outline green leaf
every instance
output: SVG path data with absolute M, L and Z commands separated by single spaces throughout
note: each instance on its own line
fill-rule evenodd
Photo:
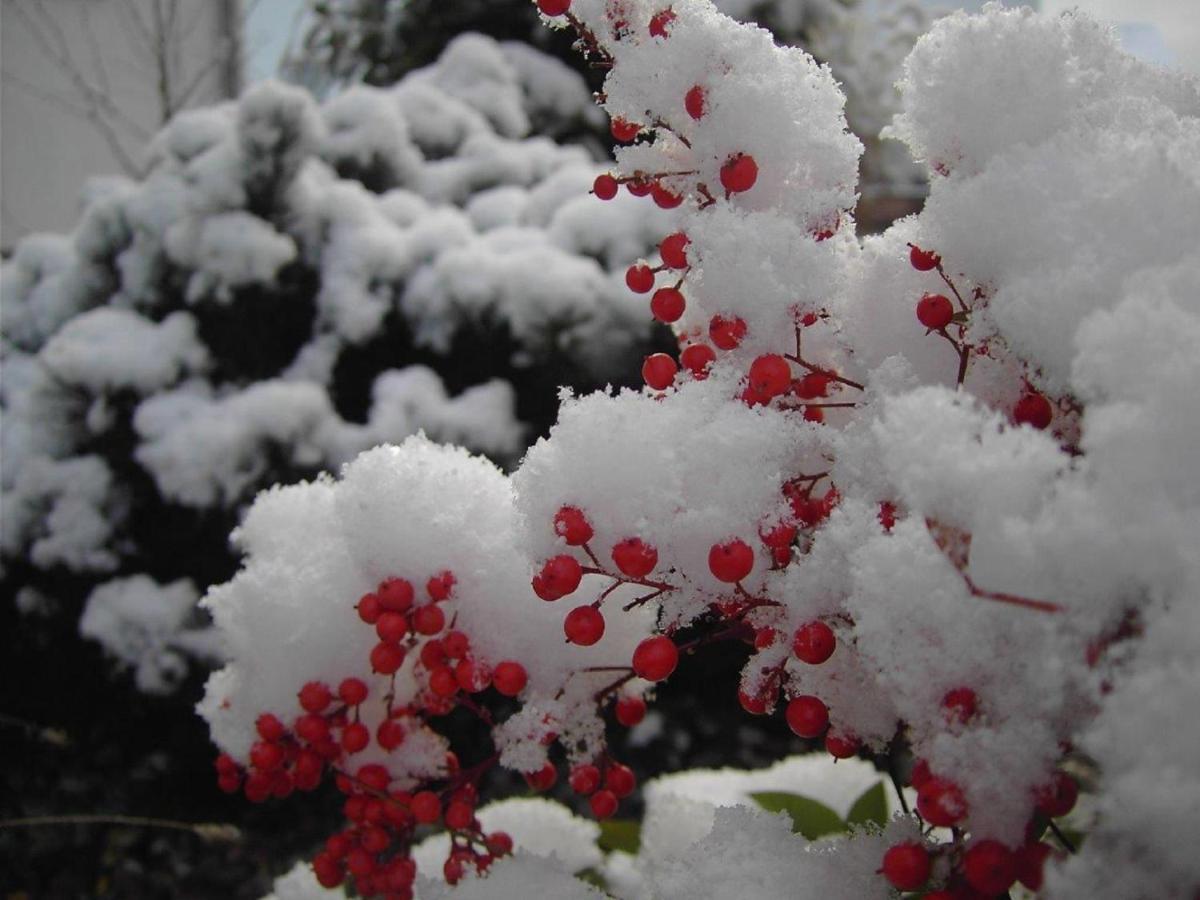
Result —
M 783 792 L 757 792 L 750 795 L 763 809 L 772 812 L 785 811 L 791 817 L 793 824 L 793 831 L 801 834 L 811 841 L 826 834 L 844 833 L 847 829 L 846 823 L 831 809 L 818 801 L 799 795 Z
M 851 825 L 862 825 L 873 823 L 882 826 L 886 825 L 888 817 L 888 806 L 883 782 L 881 781 L 857 798 L 850 809 L 847 818 L 847 823 Z
M 638 821 L 629 819 L 609 819 L 600 822 L 600 836 L 598 842 L 601 849 L 606 852 L 619 850 L 632 854 L 637 854 L 640 846 L 640 836 L 641 826 Z

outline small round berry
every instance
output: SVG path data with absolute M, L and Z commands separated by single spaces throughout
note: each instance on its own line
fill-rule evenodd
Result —
M 641 696 L 623 695 L 617 699 L 615 706 L 615 717 L 620 724 L 626 727 L 634 727 L 644 719 L 647 709 L 645 701 Z
M 701 380 L 707 377 L 709 367 L 716 360 L 716 355 L 712 348 L 705 344 L 691 344 L 681 352 L 680 361 L 692 374 L 694 378 Z
M 557 770 L 552 762 L 547 761 L 542 768 L 536 771 L 524 773 L 524 778 L 531 789 L 540 792 L 544 792 L 554 785 L 557 780 Z
M 433 576 L 427 581 L 426 588 L 427 593 L 433 601 L 440 602 L 449 598 L 457 581 L 452 572 L 444 571 Z
M 646 357 L 642 367 L 642 376 L 647 386 L 654 390 L 663 391 L 672 385 L 678 372 L 678 367 L 674 359 L 665 353 L 657 353 Z
M 909 783 L 914 789 L 918 790 L 933 777 L 929 765 L 926 760 L 917 758 L 913 763 L 909 776 Z
M 966 801 L 960 788 L 953 782 L 947 779 L 931 775 L 918 789 L 917 804 L 918 813 L 930 824 L 942 827 L 948 827 L 958 823 L 966 816 L 968 809 Z
M 726 317 L 717 314 L 711 320 L 709 326 L 709 336 L 715 346 L 723 350 L 733 350 L 739 345 L 745 336 L 747 329 L 746 323 L 739 317 Z
M 344 882 L 345 874 L 342 864 L 337 860 L 326 854 L 322 853 L 317 855 L 312 862 L 314 875 L 319 884 L 326 889 L 336 888 Z
M 635 264 L 627 270 L 625 280 L 628 288 L 636 293 L 648 293 L 653 289 L 655 281 L 655 273 L 650 267 L 644 264 Z
M 678 650 L 675 644 L 670 638 L 661 635 L 648 638 L 639 643 L 633 654 L 632 665 L 636 674 L 647 681 L 656 682 L 664 680 L 672 674 L 678 663 Z
M 564 621 L 564 632 L 569 642 L 582 646 L 590 646 L 598 642 L 603 636 L 605 629 L 605 621 L 600 612 L 592 606 L 586 605 L 574 609 L 567 615 Z
M 1033 842 L 1018 849 L 1014 855 L 1014 865 L 1017 878 L 1021 884 L 1033 891 L 1038 891 L 1042 886 L 1044 878 L 1044 869 L 1047 858 L 1053 853 L 1053 848 L 1048 844 L 1041 842 Z
M 477 693 L 485 689 L 491 682 L 491 672 L 484 666 L 478 664 L 470 658 L 465 658 L 459 661 L 454 671 L 456 679 L 462 690 L 468 693 Z
M 581 509 L 573 506 L 564 505 L 559 509 L 554 518 L 554 530 L 569 546 L 581 546 L 587 543 L 594 534 L 592 526 Z
M 765 354 L 756 358 L 751 365 L 749 372 L 749 384 L 755 391 L 768 397 L 775 397 L 785 392 L 791 383 L 791 369 L 786 359 L 778 354 Z
M 649 32 L 651 36 L 660 37 L 667 37 L 669 33 L 669 26 L 676 19 L 676 15 L 670 7 L 654 15 L 651 19 L 649 25 Z
M 496 665 L 493 675 L 493 685 L 498 692 L 505 696 L 512 697 L 518 696 L 525 687 L 528 679 L 526 669 L 519 662 L 511 661 L 502 661 Z
M 660 242 L 659 249 L 662 262 L 667 266 L 673 269 L 685 269 L 689 266 L 686 249 L 691 240 L 682 232 L 676 232 L 667 236 Z
M 307 682 L 298 693 L 300 706 L 308 713 L 318 713 L 324 710 L 332 701 L 332 695 L 328 687 L 323 682 Z
M 754 158 L 748 154 L 738 153 L 727 160 L 722 166 L 720 172 L 720 180 L 722 185 L 728 193 L 738 193 L 750 190 L 757 180 L 758 168 Z
M 657 181 L 653 185 L 651 191 L 652 198 L 656 205 L 664 209 L 672 209 L 677 207 L 683 203 L 683 196 L 672 191 Z
M 447 658 L 442 642 L 438 640 L 434 639 L 423 643 L 420 650 L 419 657 L 422 664 L 426 669 L 432 669 L 445 663 Z
M 815 399 L 827 396 L 829 391 L 829 386 L 832 380 L 828 374 L 818 372 L 805 375 L 798 382 L 795 389 L 796 395 L 802 399 Z
M 793 650 L 798 659 L 812 665 L 822 664 L 830 658 L 836 649 L 836 636 L 830 627 L 823 622 L 816 620 L 803 625 L 796 631 L 793 641 Z
M 626 187 L 630 194 L 636 197 L 643 197 L 649 195 L 652 189 L 652 183 L 648 180 L 638 178 L 634 178 L 626 182 Z
M 537 0 L 537 5 L 540 11 L 545 15 L 549 17 L 556 17 L 562 15 L 567 12 L 571 4 L 571 0 Z
M 382 611 L 382 605 L 378 596 L 374 593 L 366 593 L 360 600 L 356 607 L 360 619 L 367 624 L 375 624 L 379 617 Z
M 582 796 L 589 796 L 599 788 L 601 780 L 600 770 L 594 765 L 588 764 L 582 764 L 572 769 L 569 780 L 573 791 Z
M 605 201 L 612 200 L 617 195 L 619 188 L 619 184 L 613 176 L 605 173 L 597 176 L 593 183 L 592 191 L 597 198 Z
M 750 546 L 740 539 L 735 539 L 725 543 L 713 545 L 710 549 L 708 559 L 709 568 L 714 577 L 725 583 L 735 584 L 747 576 L 754 567 L 754 553 Z
M 381 641 L 392 643 L 398 642 L 408 633 L 408 620 L 405 614 L 389 611 L 382 614 L 376 624 L 376 631 Z
M 1031 390 L 1025 393 L 1015 405 L 1013 411 L 1013 420 L 1017 425 L 1026 424 L 1037 430 L 1044 430 L 1050 425 L 1053 417 L 1053 409 L 1046 397 L 1039 393 Z
M 677 321 L 683 314 L 686 308 L 686 301 L 683 294 L 674 287 L 663 287 L 654 292 L 650 305 L 652 314 L 656 320 L 668 324 Z
M 688 90 L 684 99 L 685 110 L 691 118 L 698 121 L 703 118 L 706 112 L 706 92 L 704 87 L 697 84 Z
M 962 863 L 963 875 L 970 886 L 987 895 L 992 896 L 1005 893 L 1016 880 L 1016 863 L 1013 852 L 998 841 L 986 839 L 978 842 L 968 849 L 964 855 Z
M 895 527 L 897 510 L 896 505 L 889 501 L 881 502 L 877 516 L 881 526 L 885 532 L 890 532 Z
M 816 738 L 824 733 L 829 723 L 828 708 L 819 698 L 809 695 L 801 695 L 791 700 L 785 710 L 785 717 L 788 725 L 795 734 L 803 738 Z
M 393 643 L 381 642 L 374 647 L 370 654 L 370 661 L 374 672 L 389 675 L 397 671 L 403 663 L 406 653 L 403 647 Z
M 284 761 L 284 750 L 279 744 L 267 741 L 258 741 L 253 744 L 250 753 L 250 760 L 253 767 L 261 771 L 270 771 L 278 768 Z
M 495 856 L 504 856 L 509 854 L 513 851 L 514 843 L 512 838 L 508 833 L 501 831 L 496 831 L 487 835 L 485 840 L 489 851 Z
M 978 699 L 975 691 L 968 687 L 959 687 L 948 690 L 943 697 L 941 703 L 944 713 L 948 721 L 960 724 L 964 724 L 970 721 L 976 714 L 978 710 Z
M 474 810 L 472 806 L 460 801 L 453 801 L 447 806 L 444 819 L 447 830 L 464 830 L 470 827 L 474 819 Z
M 828 732 L 825 737 L 825 750 L 836 759 L 846 759 L 855 756 L 861 747 L 859 740 L 851 735 L 842 735 Z
M 931 864 L 929 852 L 923 845 L 913 842 L 906 842 L 890 847 L 885 853 L 880 871 L 892 886 L 901 891 L 915 891 L 929 879 Z
M 769 702 L 769 698 L 760 694 L 752 694 L 740 688 L 738 694 L 738 700 L 743 709 L 752 715 L 763 715 L 767 713 Z
M 431 671 L 429 675 L 429 686 L 433 693 L 439 697 L 445 698 L 450 697 L 457 693 L 459 689 L 459 684 L 452 670 L 447 666 L 441 666 Z
M 929 271 L 937 268 L 941 261 L 940 257 L 936 252 L 923 250 L 915 245 L 910 245 L 910 262 L 913 268 L 919 271 Z
M 298 737 L 312 744 L 318 744 L 329 737 L 329 724 L 323 716 L 310 713 L 299 717 L 294 724 L 294 730 Z
M 581 566 L 575 558 L 567 554 L 563 554 L 550 558 L 532 581 L 533 590 L 542 600 L 553 601 L 574 592 L 578 587 L 583 575 Z
M 636 123 L 630 122 L 620 117 L 614 117 L 610 124 L 610 130 L 614 139 L 623 143 L 629 142 L 635 139 L 641 131 L 641 126 Z
M 773 646 L 777 638 L 778 634 L 775 628 L 769 626 L 765 626 L 760 628 L 756 629 L 753 640 L 753 645 L 756 650 L 763 650 Z
M 470 647 L 469 639 L 466 634 L 458 630 L 450 630 L 441 641 L 444 650 L 447 656 L 454 659 L 462 659 L 468 654 Z
M 631 537 L 623 540 L 614 545 L 611 554 L 614 563 L 623 574 L 631 578 L 642 578 L 649 574 L 657 564 L 658 556 L 656 548 L 636 537 Z
M 942 294 L 926 293 L 918 302 L 916 309 L 916 315 L 920 323 L 928 329 L 936 331 L 943 329 L 952 322 L 954 313 L 952 302 Z
M 1064 772 L 1059 771 L 1054 774 L 1049 784 L 1043 786 L 1035 792 L 1035 801 L 1039 810 L 1050 818 L 1057 818 L 1067 815 L 1075 806 L 1078 796 L 1078 785 L 1072 777 Z
M 603 820 L 610 818 L 616 812 L 618 805 L 618 799 L 614 793 L 608 790 L 600 790 L 591 795 L 589 802 L 592 812 L 596 819 Z
M 803 420 L 816 424 L 822 424 L 825 420 L 824 410 L 820 407 L 810 405 L 803 408 Z
M 445 625 L 445 615 L 439 606 L 432 604 L 428 604 L 417 609 L 413 614 L 413 628 L 417 633 L 429 636 L 439 633 Z
M 368 694 L 368 688 L 365 682 L 357 678 L 351 677 L 343 680 L 338 687 L 338 694 L 343 703 L 349 706 L 354 706 L 363 702 Z
M 341 735 L 341 746 L 348 753 L 358 753 L 368 745 L 370 738 L 369 730 L 362 723 L 355 722 L 346 726 Z
M 380 584 L 376 592 L 383 609 L 402 613 L 407 612 L 413 603 L 414 595 L 414 590 L 410 582 L 404 579 L 396 578 L 391 578 Z
M 406 735 L 404 728 L 400 723 L 393 719 L 388 719 L 380 723 L 376 731 L 376 740 L 383 749 L 389 752 L 402 744 Z
M 605 775 L 605 788 L 610 791 L 619 799 L 629 796 L 634 790 L 636 786 L 636 776 L 630 768 L 620 763 L 614 763 L 609 766 Z
M 363 829 L 360 839 L 361 845 L 366 850 L 371 853 L 381 853 L 390 843 L 390 836 L 386 830 L 376 825 L 373 825 Z
M 282 722 L 275 716 L 269 713 L 265 713 L 256 718 L 256 731 L 263 740 L 274 742 L 280 741 L 286 733 L 286 729 Z
M 418 823 L 425 824 L 431 824 L 437 822 L 441 814 L 441 802 L 437 795 L 430 791 L 422 791 L 415 794 L 412 798 L 410 805 L 413 816 Z

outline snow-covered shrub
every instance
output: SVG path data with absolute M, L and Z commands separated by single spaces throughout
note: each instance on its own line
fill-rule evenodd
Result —
M 137 668 L 139 685 L 168 692 L 181 669 L 157 664 L 165 621 L 142 601 L 156 594 L 193 595 L 236 568 L 225 539 L 245 503 L 265 486 L 334 469 L 365 449 L 422 431 L 510 463 L 549 421 L 559 383 L 598 386 L 626 371 L 652 333 L 623 285 L 623 267 L 650 250 L 663 225 L 642 214 L 635 199 L 605 205 L 586 193 L 599 168 L 587 151 L 532 132 L 534 118 L 591 104 L 581 79 L 529 48 L 507 49 L 480 35 L 465 34 L 448 46 L 440 60 L 386 90 L 357 86 L 319 105 L 303 91 L 274 82 L 255 86 L 237 102 L 181 114 L 152 141 L 150 174 L 140 183 L 111 179 L 94 186 L 74 234 L 23 240 L 3 269 L 3 560 L 9 578 L 77 607 L 86 598 L 120 614 L 91 616 L 84 631 Z M 129 643 L 118 628 L 138 609 L 148 609 L 154 641 Z M 531 93 L 529 75 L 548 65 L 554 87 Z M 201 625 L 171 602 L 169 618 L 184 630 Z
M 845 128 L 843 97 L 828 70 L 698 0 L 537 0 L 543 14 L 576 29 L 590 58 L 608 69 L 604 102 L 625 145 L 595 194 L 646 193 L 676 210 L 656 258 L 630 267 L 626 283 L 674 326 L 682 352 L 645 360 L 646 389 L 563 396 L 558 423 L 509 478 L 483 459 L 418 438 L 364 453 L 334 477 L 261 494 L 234 538 L 247 556 L 242 570 L 204 600 L 233 645 L 231 663 L 211 678 L 201 710 L 219 747 L 219 785 L 257 801 L 315 787 L 327 771 L 345 795 L 346 823 L 313 858 L 315 877 L 330 888 L 351 879 L 359 894 L 410 896 L 421 826 L 441 824 L 451 833 L 443 871 L 452 896 L 539 896 L 583 896 L 523 854 L 497 863 L 516 843 L 475 814 L 486 772 L 501 766 L 545 791 L 563 770 L 596 819 L 612 817 L 637 780 L 612 754 L 608 730 L 636 724 L 679 662 L 722 640 L 748 640 L 756 649 L 733 692 L 750 715 L 781 714 L 793 732 L 837 758 L 864 757 L 915 791 L 915 810 L 804 846 L 784 820 L 736 807 L 721 810 L 627 883 L 615 869 L 608 888 L 619 896 L 888 898 L 912 891 L 937 899 L 1004 895 L 1017 881 L 1050 897 L 1190 897 L 1200 889 L 1195 849 L 1200 760 L 1194 751 L 1200 679 L 1200 468 L 1196 451 L 1200 430 L 1200 83 L 1123 54 L 1111 33 L 1079 13 L 1053 18 L 998 7 L 943 18 L 907 58 L 896 131 L 934 178 L 927 208 L 877 237 L 857 240 L 852 219 L 860 144 Z M 478 715 L 494 746 L 450 746 L 438 724 L 454 708 Z M 1055 822 L 1074 807 L 1081 784 L 1093 809 L 1082 849 Z

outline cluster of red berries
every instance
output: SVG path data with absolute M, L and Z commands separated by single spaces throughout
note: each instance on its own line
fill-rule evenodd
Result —
M 620 800 L 632 794 L 636 787 L 636 776 L 629 767 L 605 758 L 597 765 L 589 763 L 575 766 L 570 772 L 569 783 L 574 793 L 588 798 L 591 811 L 597 819 L 602 820 L 612 817 L 617 810 Z

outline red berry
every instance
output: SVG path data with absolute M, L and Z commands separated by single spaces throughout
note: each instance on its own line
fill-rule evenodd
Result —
M 758 650 L 766 649 L 772 646 L 775 642 L 777 637 L 777 633 L 775 629 L 767 626 L 756 629 L 753 641 L 753 646 Z
M 611 552 L 612 559 L 619 570 L 625 575 L 631 578 L 642 578 L 649 574 L 657 564 L 658 556 L 656 548 L 635 537 L 630 537 L 618 542 L 613 548 Z
M 370 661 L 374 672 L 389 675 L 397 671 L 403 663 L 406 653 L 403 647 L 392 643 L 381 642 L 374 647 L 370 654 Z
M 408 619 L 403 613 L 389 611 L 382 614 L 376 624 L 376 633 L 382 641 L 390 643 L 397 643 L 408 633 Z
M 666 323 L 676 322 L 682 315 L 686 307 L 686 300 L 680 291 L 672 287 L 663 287 L 654 292 L 650 305 L 652 314 L 656 320 Z
M 735 193 L 749 191 L 757 181 L 758 167 L 753 157 L 747 154 L 739 153 L 729 158 L 722 166 L 720 172 L 720 179 L 723 186 L 728 193 Z
M 458 630 L 451 630 L 441 640 L 443 649 L 448 657 L 455 659 L 461 659 L 465 657 L 469 651 L 470 645 L 469 639 L 466 634 Z
M 931 293 L 925 293 L 916 306 L 916 315 L 920 323 L 925 327 L 932 330 L 941 330 L 951 323 L 954 313 L 952 302 L 943 295 Z
M 360 600 L 356 607 L 359 616 L 362 621 L 368 624 L 375 624 L 383 610 L 378 596 L 373 593 L 367 593 Z
M 817 738 L 827 729 L 829 720 L 827 707 L 819 698 L 809 695 L 802 695 L 791 700 L 784 713 L 787 723 L 793 732 L 803 738 Z
M 754 564 L 754 553 L 750 546 L 738 538 L 722 544 L 716 544 L 711 547 L 708 558 L 708 565 L 714 577 L 723 582 L 734 584 L 740 581 L 750 573 Z
M 526 670 L 520 663 L 512 661 L 503 661 L 496 665 L 493 675 L 493 685 L 498 692 L 505 696 L 512 697 L 518 696 L 525 687 L 528 679 Z
M 391 775 L 385 766 L 375 763 L 362 765 L 355 774 L 358 780 L 370 790 L 385 791 L 391 780 Z
M 573 506 L 564 506 L 559 509 L 554 518 L 554 530 L 569 546 L 581 546 L 589 541 L 593 535 L 593 529 L 582 510 Z
M 1013 852 L 998 841 L 987 839 L 978 842 L 968 849 L 963 857 L 962 866 L 965 879 L 975 889 L 990 896 L 1005 893 L 1016 880 L 1016 863 Z
M 459 661 L 454 672 L 459 685 L 466 693 L 476 693 L 485 689 L 490 684 L 490 673 L 484 666 L 478 665 L 471 658 L 466 658 Z
M 405 737 L 405 731 L 402 725 L 393 719 L 387 719 L 378 726 L 376 733 L 376 740 L 381 747 L 389 752 L 402 744 Z
M 262 803 L 270 796 L 273 784 L 273 777 L 270 773 L 259 771 L 252 771 L 247 777 L 244 783 L 244 794 L 251 803 Z
M 699 380 L 707 377 L 708 369 L 712 362 L 715 361 L 716 355 L 712 348 L 704 344 L 691 344 L 681 352 L 680 361 L 692 373 L 693 377 Z
M 590 646 L 598 642 L 603 636 L 605 629 L 605 621 L 600 612 L 592 606 L 586 605 L 573 609 L 566 617 L 564 621 L 564 632 L 569 642 L 582 646 Z
M 1022 396 L 1013 408 L 1013 420 L 1017 425 L 1026 424 L 1037 430 L 1045 430 L 1050 424 L 1053 417 L 1053 411 L 1051 405 L 1045 396 L 1035 391 L 1029 391 Z
M 321 715 L 309 713 L 300 717 L 294 723 L 294 732 L 303 740 L 313 744 L 317 744 L 329 737 L 329 724 Z
M 685 109 L 691 118 L 698 121 L 703 118 L 706 112 L 706 92 L 703 86 L 699 85 L 695 85 L 685 93 L 684 101 Z
M 563 554 L 550 558 L 532 581 L 533 590 L 542 600 L 553 601 L 574 592 L 578 587 L 582 578 L 582 567 L 571 555 Z
M 883 858 L 881 871 L 885 878 L 899 891 L 915 891 L 928 880 L 931 867 L 930 852 L 922 845 L 912 841 L 891 846 L 886 852 Z
M 376 592 L 383 609 L 402 613 L 408 611 L 412 604 L 414 597 L 414 590 L 410 582 L 404 579 L 391 578 L 380 584 Z
M 514 843 L 512 838 L 508 833 L 501 831 L 497 831 L 487 835 L 486 842 L 489 852 L 496 856 L 504 856 L 509 854 L 513 851 Z
M 744 690 L 739 689 L 738 694 L 738 699 L 740 704 L 745 711 L 753 715 L 765 715 L 768 709 L 769 699 L 761 695 L 752 695 Z
M 1034 842 L 1018 849 L 1014 855 L 1014 867 L 1017 878 L 1023 885 L 1033 891 L 1038 891 L 1042 887 L 1045 862 L 1054 850 L 1050 845 L 1042 842 Z
M 386 830 L 378 826 L 371 826 L 363 829 L 360 839 L 361 846 L 370 853 L 381 853 L 390 843 L 390 836 Z
M 418 823 L 429 824 L 437 822 L 441 814 L 441 802 L 437 795 L 430 791 L 422 791 L 415 794 L 412 799 L 410 805 L 413 816 Z
M 474 810 L 472 806 L 460 801 L 453 801 L 447 807 L 444 818 L 446 827 L 450 830 L 464 830 L 470 827 L 474 819 Z
M 592 190 L 596 197 L 602 200 L 607 201 L 613 199 L 619 191 L 619 185 L 616 179 L 612 176 L 608 174 L 600 174 L 594 179 Z
M 413 626 L 415 631 L 423 635 L 433 635 L 439 633 L 445 625 L 445 616 L 440 606 L 429 604 L 417 609 L 413 614 Z
M 791 383 L 791 369 L 786 359 L 778 354 L 765 354 L 756 358 L 751 365 L 749 372 L 749 385 L 755 391 L 769 398 L 777 396 L 785 392 Z
M 427 593 L 433 601 L 438 602 L 448 599 L 457 580 L 451 571 L 445 571 L 433 576 L 427 581 L 426 588 Z
M 670 638 L 661 635 L 648 638 L 639 643 L 633 654 L 632 665 L 636 675 L 648 681 L 657 682 L 668 678 L 676 668 L 678 661 L 678 650 L 675 644 Z
M 338 692 L 340 699 L 349 706 L 354 706 L 363 702 L 368 694 L 368 686 L 360 679 L 351 677 L 343 680 L 339 685 Z
M 653 185 L 651 191 L 652 198 L 656 205 L 664 209 L 672 209 L 677 207 L 683 203 L 683 196 L 672 191 L 657 181 Z
M 615 703 L 615 717 L 620 724 L 626 727 L 634 727 L 644 719 L 647 709 L 645 701 L 640 697 L 628 695 L 622 695 Z
M 688 267 L 686 248 L 690 241 L 687 235 L 682 232 L 677 232 L 667 236 L 660 242 L 659 249 L 662 262 L 667 266 L 673 269 L 684 269 Z
M 727 318 L 717 314 L 711 319 L 709 327 L 709 336 L 715 346 L 724 350 L 732 350 L 740 344 L 746 333 L 746 323 L 738 316 Z
M 836 759 L 846 759 L 855 756 L 858 752 L 861 745 L 857 738 L 850 735 L 839 735 L 829 731 L 825 737 L 825 750 Z
M 344 879 L 344 870 L 340 862 L 326 854 L 322 853 L 314 857 L 312 865 L 316 879 L 321 886 L 328 889 L 332 889 L 341 885 Z
M 829 375 L 822 373 L 809 373 L 801 378 L 797 384 L 795 390 L 796 395 L 802 399 L 815 399 L 827 396 L 831 379 Z
M 971 720 L 977 713 L 978 705 L 978 697 L 970 687 L 959 687 L 947 691 L 941 702 L 946 717 L 949 721 L 964 724 Z
M 885 501 L 880 504 L 878 515 L 878 519 L 881 525 L 886 532 L 890 532 L 896 523 L 896 506 L 889 501 Z
M 641 126 L 636 123 L 629 122 L 621 117 L 616 117 L 611 120 L 610 129 L 611 133 L 614 139 L 623 143 L 634 140 L 641 131 Z
M 250 752 L 251 764 L 257 769 L 263 771 L 270 771 L 278 768 L 284 762 L 284 750 L 279 744 L 267 741 L 254 742 Z
M 300 706 L 307 712 L 318 713 L 327 707 L 332 700 L 332 695 L 328 687 L 323 682 L 307 682 L 298 693 Z
M 921 271 L 928 271 L 937 268 L 941 261 L 940 255 L 932 251 L 926 251 L 921 249 L 915 245 L 910 245 L 910 262 L 914 269 Z
M 676 19 L 676 15 L 670 7 L 654 15 L 651 19 L 649 25 L 649 31 L 651 36 L 660 37 L 667 37 L 669 32 L 669 25 Z
M 584 764 L 575 767 L 570 774 L 570 784 L 573 791 L 582 796 L 587 796 L 595 792 L 600 787 L 601 775 L 600 771 L 595 765 Z
M 645 382 L 651 389 L 661 391 L 671 387 L 678 372 L 678 368 L 675 360 L 665 353 L 656 353 L 645 358 L 642 369 L 642 375 Z
M 346 726 L 342 733 L 341 740 L 341 747 L 349 753 L 356 753 L 362 750 L 368 745 L 370 738 L 369 730 L 362 723 L 355 722 Z
M 821 621 L 814 621 L 801 626 L 796 632 L 793 642 L 793 650 L 795 654 L 801 661 L 814 665 L 822 664 L 830 658 L 836 649 L 836 636 L 830 627 Z
M 655 273 L 649 266 L 640 263 L 632 266 L 627 270 L 625 279 L 628 287 L 636 293 L 647 293 L 653 289 L 655 281 Z
M 923 759 L 916 759 L 913 764 L 909 778 L 909 784 L 915 789 L 919 791 L 923 785 L 933 777 L 928 763 Z
M 1074 779 L 1066 773 L 1060 771 L 1055 773 L 1050 783 L 1042 787 L 1035 792 L 1035 801 L 1039 810 L 1050 818 L 1058 818 L 1067 814 L 1074 808 L 1078 797 L 1078 786 Z
M 429 677 L 430 688 L 437 697 L 450 697 L 458 692 L 459 684 L 452 670 L 447 666 L 441 666 L 431 671 Z
M 235 775 L 239 774 L 240 768 L 238 764 L 229 754 L 221 753 L 216 758 L 214 762 L 215 768 L 219 775 Z
M 943 827 L 949 827 L 959 822 L 966 816 L 968 809 L 966 801 L 960 788 L 953 782 L 947 779 L 931 775 L 918 789 L 917 808 L 922 817 L 930 824 Z
M 590 807 L 594 816 L 599 820 L 606 820 L 616 813 L 618 805 L 618 800 L 614 793 L 608 790 L 600 790 L 593 794 L 589 800 Z
M 524 776 L 527 783 L 533 790 L 540 792 L 544 792 L 554 785 L 557 779 L 557 771 L 553 763 L 547 761 L 541 769 L 534 772 L 525 773 Z
M 619 799 L 630 795 L 636 787 L 636 777 L 630 768 L 618 763 L 614 763 L 609 766 L 605 776 L 605 788 L 609 790 Z
M 567 12 L 571 4 L 571 0 L 537 0 L 537 5 L 540 11 L 545 15 L 549 17 L 556 17 L 562 15 Z
M 425 642 L 421 647 L 419 657 L 422 664 L 426 669 L 432 669 L 444 664 L 447 658 L 442 642 L 438 640 L 434 639 Z
M 652 185 L 650 181 L 636 178 L 626 182 L 626 187 L 630 194 L 637 197 L 643 197 L 649 195 L 652 189 Z
M 263 740 L 275 742 L 281 740 L 286 733 L 286 729 L 282 722 L 275 716 L 269 713 L 264 713 L 256 719 L 256 729 L 259 735 Z M 222 757 L 218 757 L 219 762 Z

